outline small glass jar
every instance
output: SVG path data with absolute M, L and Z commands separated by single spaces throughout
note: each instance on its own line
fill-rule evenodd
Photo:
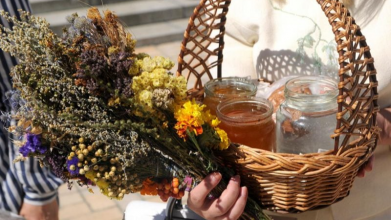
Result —
M 338 91 L 338 83 L 331 78 L 324 76 L 300 76 L 287 81 L 284 92 L 285 100 L 280 106 L 276 114 L 277 134 L 277 153 L 284 153 L 300 154 L 313 153 L 317 153 L 327 151 L 333 149 L 334 145 L 334 140 L 330 137 L 336 128 L 337 99 Z
M 233 77 L 225 77 L 221 78 L 217 78 L 207 82 L 204 87 L 205 91 L 205 97 L 203 102 L 212 114 L 216 114 L 217 105 L 223 100 L 231 98 L 246 97 L 250 97 L 255 96 L 257 91 L 257 87 L 251 80 L 247 78 Z
M 217 116 L 221 122 L 219 126 L 222 129 L 226 131 L 229 138 L 232 142 L 239 143 L 251 147 L 270 151 L 274 151 L 275 149 L 276 136 L 275 123 L 272 118 L 273 108 L 271 103 L 267 100 L 263 98 L 258 98 L 253 97 L 249 98 L 238 98 L 223 100 L 217 107 Z

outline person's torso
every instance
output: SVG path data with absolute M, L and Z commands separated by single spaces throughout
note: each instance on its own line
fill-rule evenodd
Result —
M 253 47 L 253 63 L 257 77 L 274 81 L 286 75 L 319 74 L 337 77 L 339 68 L 335 37 L 328 19 L 319 4 L 314 0 L 242 0 L 238 1 L 233 0 L 229 9 L 227 23 L 227 34 L 245 44 Z M 391 1 L 383 0 L 353 0 L 354 4 L 349 7 L 351 14 L 361 28 L 375 60 L 375 66 L 378 72 L 379 86 L 381 105 L 385 106 L 391 104 L 391 99 L 387 98 L 387 94 L 391 94 L 391 86 L 387 86 L 391 83 L 391 65 L 387 58 L 391 56 L 391 47 L 389 41 L 391 34 L 391 13 L 386 9 L 391 7 Z

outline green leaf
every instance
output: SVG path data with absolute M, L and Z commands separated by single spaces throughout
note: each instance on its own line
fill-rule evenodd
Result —
M 203 155 L 203 151 L 201 149 L 195 136 L 194 132 L 192 132 L 188 129 L 187 128 L 186 133 L 189 139 L 196 147 L 199 152 Z
M 202 148 L 214 149 L 218 149 L 219 145 L 221 141 L 215 130 L 209 124 L 205 124 L 201 127 L 203 128 L 203 132 L 201 135 L 197 136 L 197 140 L 200 146 L 204 147 Z

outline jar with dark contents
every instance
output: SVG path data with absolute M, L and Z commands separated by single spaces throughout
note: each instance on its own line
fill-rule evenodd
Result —
M 282 153 L 304 154 L 309 153 L 317 153 L 333 149 L 334 145 L 334 140 L 330 137 L 336 128 L 337 99 L 338 91 L 338 83 L 331 78 L 324 76 L 300 76 L 287 81 L 284 92 L 285 100 L 280 106 L 276 114 L 277 134 L 277 152 Z
M 222 101 L 228 99 L 232 98 L 247 97 L 254 97 L 257 91 L 257 87 L 250 79 L 237 77 L 224 77 L 220 78 L 214 79 L 206 83 L 204 87 L 205 91 L 205 97 L 203 102 L 212 114 L 216 114 L 217 105 Z
M 217 116 L 221 122 L 219 127 L 227 132 L 228 138 L 233 142 L 242 144 L 251 147 L 274 152 L 276 143 L 276 136 L 275 123 L 272 118 L 273 108 L 272 104 L 267 100 L 263 98 L 257 98 L 253 97 L 251 98 L 235 98 L 222 101 L 217 107 Z

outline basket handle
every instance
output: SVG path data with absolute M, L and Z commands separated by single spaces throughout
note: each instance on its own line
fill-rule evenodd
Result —
M 178 67 L 176 75 L 178 76 L 183 75 L 184 72 L 188 72 L 186 77 L 189 83 L 191 77 L 195 76 L 193 88 L 188 91 L 188 95 L 202 100 L 203 94 L 203 84 L 201 79 L 206 75 L 209 81 L 214 78 L 209 70 L 217 66 L 217 71 L 218 77 L 222 77 L 222 67 L 225 29 L 226 16 L 231 0 L 201 0 L 198 6 L 194 9 L 193 13 L 189 19 L 188 25 L 185 31 L 178 58 Z M 210 57 L 217 57 L 217 61 L 207 64 Z M 209 48 L 216 48 L 212 50 Z
M 338 0 L 316 0 L 326 15 L 334 33 L 339 55 L 339 86 L 337 122 L 335 132 L 331 137 L 335 139 L 334 152 L 338 155 L 355 146 L 369 146 L 368 150 L 375 150 L 379 130 L 376 125 L 376 114 L 379 110 L 377 102 L 378 98 L 376 72 L 370 50 L 365 38 L 347 8 Z M 200 99 L 203 97 L 203 86 L 202 79 L 206 74 L 209 80 L 213 78 L 209 70 L 217 66 L 218 77 L 222 77 L 222 68 L 226 17 L 231 0 L 201 0 L 199 5 L 195 9 L 193 15 L 189 18 L 189 23 L 184 35 L 178 60 L 178 66 L 177 75 L 185 75 L 188 81 L 195 77 L 195 85 L 187 91 L 190 96 Z M 215 57 L 217 61 L 208 63 L 211 57 Z

